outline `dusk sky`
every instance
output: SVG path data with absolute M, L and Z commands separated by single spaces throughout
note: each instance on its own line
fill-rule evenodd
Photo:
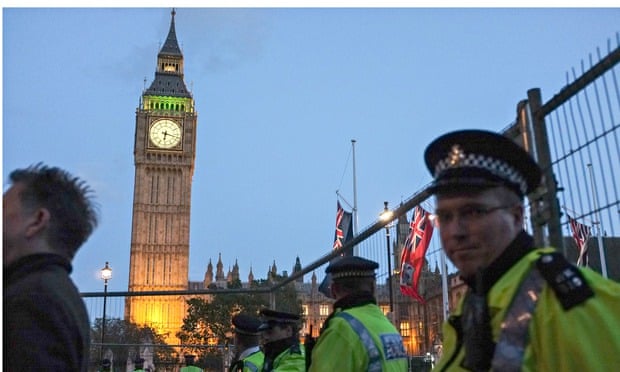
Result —
M 606 53 L 608 40 L 616 40 L 620 27 L 620 9 L 351 8 L 178 8 L 175 19 L 177 37 L 185 58 L 185 82 L 192 92 L 198 111 L 197 150 L 193 182 L 190 236 L 190 281 L 202 280 L 210 258 L 215 266 L 220 252 L 226 272 L 238 259 L 242 279 L 246 279 L 251 265 L 255 278 L 264 278 L 271 263 L 290 273 L 298 255 L 304 267 L 332 250 L 338 189 L 347 201 L 353 202 L 351 140 L 356 139 L 355 149 L 360 230 L 375 222 L 386 200 L 393 208 L 432 180 L 423 163 L 423 150 L 436 136 L 455 129 L 476 128 L 500 131 L 515 121 L 517 103 L 527 97 L 527 89 L 540 88 L 545 102 L 560 90 L 589 54 Z M 102 222 L 75 258 L 73 277 L 81 291 L 102 291 L 99 271 L 108 260 L 114 275 L 108 286 L 111 291 L 127 291 L 134 175 L 133 153 L 136 110 L 143 90 L 154 80 L 157 54 L 170 28 L 170 8 L 3 8 L 2 26 L 3 38 L 2 166 L 4 186 L 11 170 L 41 162 L 62 167 L 87 181 L 96 192 Z

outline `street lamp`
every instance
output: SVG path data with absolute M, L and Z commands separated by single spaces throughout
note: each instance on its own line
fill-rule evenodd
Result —
M 108 281 L 112 276 L 112 270 L 109 266 L 109 262 L 105 262 L 105 267 L 101 269 L 101 277 L 104 281 L 104 287 L 103 308 L 102 327 L 101 338 L 100 359 L 102 359 L 103 351 L 103 346 L 105 334 L 106 318 L 106 311 L 107 289 L 107 285 Z
M 389 310 L 391 314 L 393 311 L 393 299 L 392 276 L 391 260 L 390 237 L 390 227 L 391 223 L 387 223 L 385 226 L 386 230 L 387 251 L 388 273 L 389 298 Z M 390 220 L 393 214 L 393 212 L 388 209 L 388 202 L 384 200 L 384 209 L 380 216 L 381 220 Z

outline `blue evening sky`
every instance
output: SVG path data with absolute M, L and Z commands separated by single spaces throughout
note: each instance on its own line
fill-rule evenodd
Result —
M 600 46 L 602 55 L 607 52 L 607 43 L 620 29 L 620 9 L 584 8 L 558 9 L 410 8 L 177 8 L 176 33 L 185 57 L 185 81 L 193 93 L 198 113 L 197 151 L 192 196 L 189 280 L 202 280 L 210 258 L 215 265 L 220 252 L 226 272 L 237 258 L 243 280 L 252 266 L 255 277 L 262 279 L 275 259 L 279 271 L 291 269 L 298 255 L 305 266 L 329 252 L 333 242 L 337 189 L 349 202 L 353 201 L 351 139 L 357 140 L 355 149 L 360 230 L 374 222 L 386 199 L 393 207 L 431 181 L 422 159 L 425 145 L 446 131 L 472 127 L 500 131 L 515 120 L 517 103 L 526 97 L 527 89 L 540 88 L 545 102 L 563 87 L 573 67 L 580 73 L 580 63 Z M 3 102 L 3 182 L 11 170 L 41 161 L 64 168 L 88 181 L 96 191 L 102 223 L 75 258 L 73 276 L 81 291 L 102 291 L 99 271 L 107 260 L 115 272 L 109 290 L 127 291 L 134 175 L 133 154 L 135 114 L 144 84 L 152 83 L 158 50 L 169 30 L 170 8 L 2 8 Z

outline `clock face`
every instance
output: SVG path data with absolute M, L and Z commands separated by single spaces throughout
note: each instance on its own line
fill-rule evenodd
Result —
M 180 142 L 181 138 L 181 127 L 175 122 L 171 120 L 167 119 L 158 120 L 153 122 L 149 131 L 149 136 L 153 144 L 158 147 L 167 149 L 175 147 Z

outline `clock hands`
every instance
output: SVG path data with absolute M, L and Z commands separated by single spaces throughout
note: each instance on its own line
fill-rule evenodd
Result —
M 166 140 L 166 136 L 174 137 L 175 138 L 179 138 L 179 136 L 177 135 L 172 134 L 167 132 L 167 130 L 165 130 L 161 132 L 163 135 L 164 142 Z

